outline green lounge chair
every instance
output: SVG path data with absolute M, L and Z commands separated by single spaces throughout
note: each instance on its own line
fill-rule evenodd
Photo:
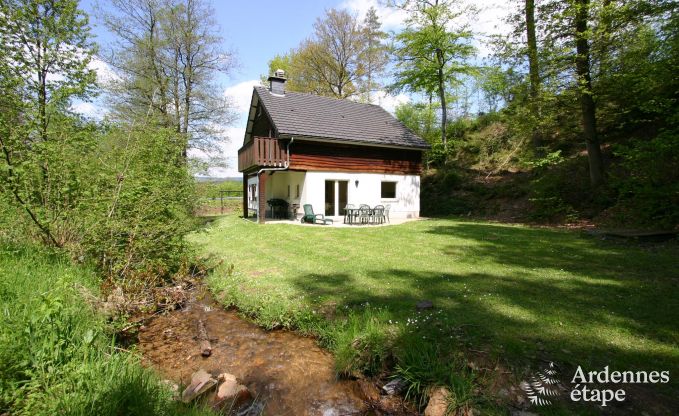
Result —
M 322 224 L 325 225 L 334 223 L 332 219 L 326 219 L 323 214 L 314 214 L 312 205 L 310 204 L 303 205 L 304 211 L 304 215 L 301 220 L 302 223 Z

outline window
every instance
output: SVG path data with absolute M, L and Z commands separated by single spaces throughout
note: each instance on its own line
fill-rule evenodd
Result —
M 300 196 L 300 186 L 298 183 L 296 186 L 296 198 L 299 198 Z
M 395 182 L 381 182 L 381 198 L 384 199 L 395 199 L 396 197 L 396 187 L 397 183 Z
M 291 194 L 291 192 L 290 185 L 287 185 L 287 197 L 290 198 Z

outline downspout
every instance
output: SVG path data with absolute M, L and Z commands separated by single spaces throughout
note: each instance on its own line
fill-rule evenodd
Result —
M 274 168 L 263 168 L 258 171 L 257 176 L 259 182 L 260 175 L 264 172 L 279 171 L 283 171 L 288 169 L 290 165 L 290 146 L 293 142 L 295 138 L 291 136 L 291 138 L 290 142 L 286 145 L 287 160 L 284 167 Z M 259 202 L 258 200 L 258 204 L 259 206 Z M 258 214 L 259 216 L 259 211 Z

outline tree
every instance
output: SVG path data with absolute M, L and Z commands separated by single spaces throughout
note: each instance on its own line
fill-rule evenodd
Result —
M 303 43 L 298 51 L 300 62 L 295 68 L 308 75 L 320 84 L 328 94 L 340 98 L 348 98 L 358 93 L 358 85 L 365 69 L 361 60 L 364 48 L 363 44 L 362 29 L 358 20 L 355 16 L 344 10 L 331 9 L 326 12 L 325 18 L 318 18 L 314 26 L 314 38 Z
M 589 12 L 590 4 L 589 0 L 576 0 L 572 6 L 576 8 L 574 21 L 576 44 L 576 68 L 577 80 L 580 91 L 579 98 L 581 107 L 583 131 L 587 149 L 591 185 L 596 188 L 604 182 L 604 170 L 602 154 L 596 128 L 596 109 L 593 95 L 590 62 L 590 51 L 588 30 Z
M 395 110 L 395 115 L 397 119 L 410 129 L 429 143 L 434 145 L 440 133 L 434 109 L 429 103 L 404 103 L 398 105 Z
M 0 145 L 3 154 L 0 163 L 0 190 L 11 195 L 11 199 L 24 211 L 48 243 L 59 246 L 64 243 L 55 236 L 54 223 L 71 200 L 70 180 L 64 167 L 75 160 L 66 160 L 60 152 L 70 141 L 78 139 L 62 130 L 64 115 L 72 98 L 85 98 L 94 91 L 95 73 L 87 68 L 95 49 L 89 38 L 88 18 L 78 9 L 77 1 L 19 0 L 3 2 L 0 6 L 0 100 Z
M 103 12 L 105 24 L 117 38 L 117 44 L 108 60 L 119 72 L 120 78 L 109 86 L 116 115 L 120 120 L 136 120 L 147 117 L 150 107 L 157 121 L 161 126 L 174 128 L 186 141 L 184 156 L 188 147 L 207 151 L 214 150 L 223 133 L 223 127 L 234 120 L 229 101 L 222 94 L 215 77 L 220 73 L 229 74 L 235 64 L 234 54 L 222 48 L 212 8 L 203 0 L 111 0 L 111 10 Z
M 446 90 L 447 84 L 460 85 L 459 76 L 473 73 L 473 67 L 467 63 L 467 59 L 474 53 L 474 48 L 471 44 L 472 33 L 464 26 L 451 31 L 450 27 L 465 12 L 457 7 L 461 4 L 454 0 L 415 0 L 406 2 L 398 6 L 408 11 L 409 15 L 406 21 L 406 28 L 395 36 L 395 60 L 396 64 L 395 81 L 391 88 L 398 90 L 408 90 L 413 92 L 436 93 L 439 98 L 441 109 L 441 139 L 445 149 L 447 145 L 446 130 L 447 120 Z
M 269 72 L 261 77 L 264 85 L 268 76 L 278 69 L 285 69 L 287 78 L 286 89 L 290 91 L 304 92 L 338 98 L 350 98 L 362 93 L 368 87 L 365 83 L 366 65 L 365 61 L 370 61 L 373 77 L 375 77 L 383 67 L 380 62 L 380 48 L 374 42 L 381 36 L 377 30 L 374 22 L 369 36 L 356 17 L 344 10 L 329 9 L 323 18 L 318 18 L 314 26 L 314 35 L 301 42 L 299 46 L 283 55 L 276 55 L 269 63 Z M 373 42 L 370 52 L 366 46 L 368 41 Z M 374 78 L 371 84 L 374 88 Z
M 95 51 L 94 45 L 89 39 L 88 19 L 78 8 L 78 2 L 74 0 L 62 1 L 38 0 L 14 0 L 3 2 L 0 8 L 0 34 L 4 51 L 4 59 L 11 60 L 11 64 L 2 68 L 12 72 L 5 75 L 18 77 L 21 81 L 21 90 L 30 105 L 25 115 L 37 126 L 38 136 L 44 141 L 48 140 L 48 130 L 51 111 L 67 102 L 71 98 L 84 98 L 93 91 L 95 73 L 87 67 Z
M 388 36 L 385 32 L 381 31 L 381 25 L 375 8 L 371 6 L 366 15 L 363 24 L 364 50 L 361 59 L 364 63 L 365 69 L 364 92 L 366 101 L 371 103 L 371 93 L 379 87 L 379 82 L 375 81 L 384 71 L 389 59 L 388 49 L 383 42 Z
M 280 69 L 284 71 L 288 79 L 286 83 L 286 89 L 296 91 L 291 86 L 291 81 L 290 74 L 291 76 L 292 56 L 295 51 L 291 51 L 284 54 L 278 54 L 268 61 L 268 71 L 260 76 L 260 81 L 262 85 L 267 85 L 267 81 L 269 76 L 273 75 L 276 71 Z
M 530 98 L 530 104 L 532 109 L 532 113 L 538 117 L 540 113 L 539 99 L 540 79 L 538 57 L 538 49 L 536 36 L 535 17 L 535 0 L 525 0 L 525 18 L 527 54 L 529 66 Z M 536 123 L 533 123 L 532 140 L 534 149 L 538 149 L 540 145 L 540 134 L 538 129 Z

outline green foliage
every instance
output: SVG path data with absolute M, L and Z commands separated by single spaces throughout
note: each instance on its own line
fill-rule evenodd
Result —
M 391 330 L 388 321 L 389 312 L 366 304 L 356 309 L 350 310 L 347 316 L 333 322 L 326 331 L 330 332 L 331 343 L 329 345 L 335 356 L 335 365 L 337 373 L 346 375 L 359 374 L 376 375 L 383 371 L 388 364 L 395 335 L 395 331 Z
M 428 216 L 464 215 L 470 212 L 474 207 L 468 198 L 464 198 L 458 191 L 468 187 L 466 177 L 460 170 L 453 166 L 451 166 L 431 171 L 421 179 L 421 215 Z
M 440 141 L 440 128 L 434 107 L 430 104 L 405 102 L 398 105 L 395 110 L 395 115 L 398 120 L 415 133 L 432 145 Z
M 141 367 L 138 356 L 114 350 L 114 341 L 103 321 L 82 298 L 96 291 L 98 278 L 92 269 L 73 267 L 63 256 L 46 253 L 32 246 L 9 245 L 1 243 L 0 251 L 0 360 L 3 364 L 0 368 L 0 411 L 18 415 L 52 415 L 56 414 L 77 415 L 165 415 L 186 413 L 182 407 L 171 400 L 171 392 L 153 373 Z
M 94 74 L 88 67 L 94 49 L 89 38 L 87 18 L 78 8 L 77 2 L 12 1 L 3 4 L 0 10 L 2 47 L 3 53 L 0 62 L 0 131 L 0 198 L 9 205 L 0 209 L 1 221 L 15 231 L 4 233 L 5 237 L 17 240 L 22 232 L 28 239 L 40 236 L 49 245 L 67 248 L 77 259 L 86 254 L 97 262 L 105 273 L 113 277 L 129 277 L 139 273 L 155 273 L 162 277 L 177 272 L 187 259 L 187 249 L 182 237 L 191 227 L 192 181 L 188 174 L 184 155 L 187 137 L 171 129 L 125 126 L 116 127 L 95 125 L 72 115 L 66 109 L 72 98 L 85 98 L 94 87 Z
M 94 260 L 105 274 L 112 277 L 130 277 L 140 273 L 154 273 L 161 278 L 177 272 L 188 261 L 188 249 L 182 238 L 192 227 L 193 179 L 189 176 L 182 154 L 184 143 L 180 135 L 168 130 L 137 127 L 101 129 L 71 117 L 53 117 L 49 131 L 50 140 L 38 142 L 28 147 L 17 132 L 3 141 L 11 156 L 11 164 L 3 163 L 5 170 L 1 171 L 3 197 L 12 204 L 3 220 L 10 222 L 12 213 L 21 212 L 22 217 L 14 219 L 16 226 L 31 231 L 27 236 L 42 236 L 47 241 L 66 248 L 77 257 L 86 256 Z
M 84 201 L 75 214 L 85 225 L 82 243 L 84 249 L 109 275 L 123 277 L 132 276 L 136 273 L 146 273 L 160 277 L 167 276 L 177 272 L 188 260 L 188 250 L 183 236 L 193 228 L 191 216 L 191 206 L 193 199 L 193 179 L 189 176 L 182 157 L 184 143 L 179 136 L 168 130 L 156 129 L 152 131 L 143 128 L 117 129 L 113 128 L 104 135 L 88 159 L 90 184 L 81 188 L 88 189 L 95 198 Z
M 243 185 L 241 181 L 233 180 L 227 180 L 223 181 L 198 181 L 195 186 L 195 193 L 197 198 L 218 198 L 221 191 L 242 191 Z
M 219 75 L 230 75 L 236 64 L 235 53 L 224 46 L 211 2 L 204 0 L 190 0 L 140 1 L 113 0 L 101 3 L 97 10 L 101 20 L 114 38 L 109 64 L 115 69 L 118 76 L 110 79 L 106 84 L 111 111 L 109 117 L 123 123 L 135 122 L 147 125 L 156 123 L 163 128 L 173 129 L 184 136 L 185 142 L 184 156 L 188 156 L 187 148 L 199 149 L 212 166 L 225 166 L 220 145 L 226 135 L 225 127 L 236 119 L 231 99 L 223 94 L 224 89 L 219 83 Z
M 456 346 L 435 342 L 429 325 L 439 326 L 443 324 L 436 316 L 426 315 L 420 315 L 416 323 L 408 326 L 395 348 L 395 356 L 397 363 L 394 369 L 394 376 L 403 379 L 407 384 L 406 397 L 415 400 L 422 407 L 427 404 L 429 390 L 435 386 L 446 386 L 452 394 L 449 398 L 448 408 L 454 410 L 470 404 L 475 398 L 474 388 L 478 384 L 476 375 L 465 366 L 464 352 L 456 350 Z
M 652 140 L 638 140 L 618 148 L 616 154 L 622 158 L 621 169 L 614 177 L 613 182 L 619 193 L 619 209 L 624 217 L 618 219 L 622 222 L 632 222 L 656 228 L 675 228 L 679 222 L 679 131 L 665 131 Z
M 557 150 L 548 154 L 544 157 L 534 160 L 526 162 L 527 165 L 537 170 L 556 165 L 560 163 L 563 163 L 565 159 L 561 155 L 561 150 Z
M 13 91 L 24 100 L 24 123 L 34 126 L 38 131 L 41 139 L 46 140 L 50 117 L 54 112 L 64 108 L 72 97 L 84 98 L 92 93 L 96 76 L 93 70 L 88 67 L 95 49 L 89 35 L 89 25 L 87 17 L 78 7 L 78 1 L 13 0 L 2 3 L 0 7 L 0 49 L 2 53 L 0 68 L 2 81 L 14 79 Z M 9 91 L 1 91 L 5 94 Z
M 373 9 L 369 9 L 363 22 L 347 11 L 338 9 L 328 9 L 323 17 L 318 17 L 315 23 L 313 35 L 304 40 L 295 48 L 284 54 L 277 54 L 268 63 L 268 73 L 261 76 L 262 83 L 267 86 L 266 79 L 278 69 L 284 69 L 287 79 L 286 90 L 290 91 L 312 93 L 319 95 L 340 98 L 358 97 L 365 101 L 371 101 L 370 93 L 380 85 L 379 80 L 388 61 L 387 48 L 383 41 L 386 35 L 380 28 L 381 24 Z
M 452 32 L 448 26 L 464 13 L 457 9 L 461 5 L 453 1 L 445 1 L 437 2 L 435 6 L 423 1 L 416 1 L 409 13 L 406 23 L 406 28 L 395 36 L 396 46 L 394 52 L 396 70 L 394 88 L 429 94 L 439 94 L 440 82 L 451 83 L 459 83 L 459 75 L 472 73 L 472 67 L 464 62 L 473 54 L 474 48 L 470 42 L 472 34 L 468 29 L 464 28 Z M 442 74 L 444 80 L 440 79 L 439 70 Z

